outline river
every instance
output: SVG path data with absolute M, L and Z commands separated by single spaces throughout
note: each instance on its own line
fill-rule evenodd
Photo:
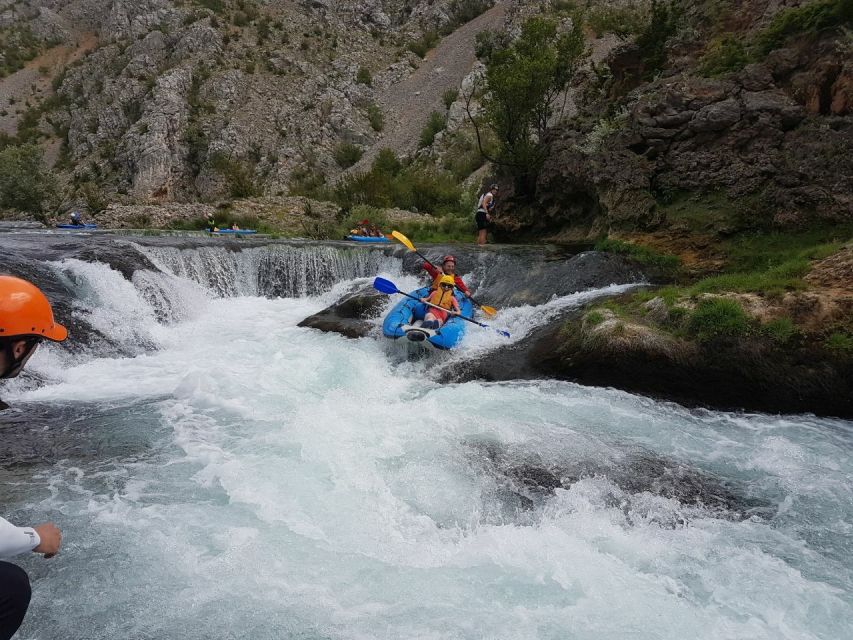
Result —
M 42 347 L 30 363 L 31 373 L 0 388 L 11 409 L 0 415 L 5 452 L 0 457 L 0 491 L 5 517 L 21 525 L 52 520 L 63 529 L 63 551 L 49 562 L 35 556 L 19 559 L 34 581 L 32 606 L 18 637 L 25 639 L 399 639 L 815 638 L 837 640 L 853 634 L 853 422 L 838 420 L 689 409 L 617 391 L 546 380 L 448 383 L 454 365 L 468 358 L 484 358 L 505 339 L 474 326 L 460 351 L 414 361 L 378 333 L 356 341 L 296 325 L 378 274 L 408 290 L 421 283 L 392 252 L 292 246 L 273 264 L 265 249 L 235 253 L 216 247 L 126 246 L 146 267 L 121 270 L 116 261 L 54 249 L 25 268 L 65 295 L 57 310 L 79 345 Z M 519 338 L 562 309 L 634 286 L 637 282 L 615 282 L 504 309 L 493 322 Z

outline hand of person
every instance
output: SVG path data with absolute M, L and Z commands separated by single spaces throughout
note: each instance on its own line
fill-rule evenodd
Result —
M 58 553 L 61 543 L 61 531 L 52 523 L 45 523 L 32 527 L 38 534 L 41 541 L 39 545 L 33 549 L 34 552 L 44 554 L 45 559 L 49 559 Z
M 428 298 L 424 297 L 425 298 L 421 298 L 420 301 L 424 303 L 428 302 Z

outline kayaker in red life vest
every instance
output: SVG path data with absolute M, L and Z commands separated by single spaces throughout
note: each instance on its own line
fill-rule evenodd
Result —
M 423 267 L 433 279 L 430 289 L 437 290 L 441 278 L 446 275 L 454 277 L 455 286 L 466 296 L 470 297 L 470 293 L 461 277 L 455 274 L 456 258 L 452 255 L 446 255 L 442 260 L 442 268 L 440 270 L 428 262 L 424 262 Z

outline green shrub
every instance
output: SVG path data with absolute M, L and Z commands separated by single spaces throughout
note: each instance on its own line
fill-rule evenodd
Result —
M 432 111 L 427 122 L 421 133 L 419 141 L 419 148 L 424 148 L 432 145 L 437 134 L 445 129 L 446 125 L 446 116 L 435 111 Z
M 649 17 L 645 7 L 639 4 L 627 4 L 619 6 L 613 6 L 603 5 L 592 7 L 585 16 L 587 23 L 598 37 L 606 33 L 612 33 L 623 40 L 631 36 L 641 33 L 648 25 Z
M 225 180 L 230 196 L 234 198 L 245 198 L 259 195 L 261 191 L 255 179 L 254 168 L 249 162 L 240 160 L 218 152 L 211 157 L 211 165 Z
M 640 263 L 658 268 L 667 272 L 673 273 L 679 269 L 680 265 L 680 259 L 676 256 L 661 253 L 647 247 L 615 239 L 605 238 L 598 241 L 595 246 L 596 250 L 610 253 L 614 253 L 628 256 Z
M 769 24 L 757 37 L 755 47 L 758 55 L 765 56 L 771 51 L 782 46 L 789 37 L 804 34 L 814 34 L 824 29 L 841 26 L 853 26 L 853 0 L 819 0 L 803 6 L 790 8 L 778 12 Z
M 702 341 L 707 341 L 719 337 L 736 337 L 746 335 L 749 330 L 749 318 L 739 303 L 735 301 L 722 298 L 702 299 L 690 317 L 687 325 L 688 331 Z
M 484 162 L 484 158 L 481 153 L 475 140 L 470 137 L 460 133 L 454 133 L 449 138 L 446 151 L 443 157 L 443 166 L 455 177 L 457 181 L 461 182 L 482 166 Z
M 585 319 L 587 323 L 591 326 L 596 326 L 604 322 L 605 318 L 604 314 L 600 311 L 594 310 L 586 314 Z
M 639 57 L 644 63 L 646 79 L 652 77 L 665 66 L 667 59 L 666 43 L 676 33 L 681 19 L 682 11 L 675 2 L 664 2 L 660 0 L 651 0 L 649 19 L 645 27 L 637 36 L 636 43 L 639 50 Z
M 225 8 L 224 1 L 222 0 L 194 0 L 196 4 L 200 5 L 202 7 L 209 9 L 215 13 L 220 14 L 224 12 Z
M 849 356 L 853 356 L 853 335 L 845 332 L 834 332 L 828 336 L 824 342 L 824 346 L 829 350 L 839 355 Z
M 376 103 L 371 103 L 367 108 L 367 117 L 372 129 L 377 132 L 383 131 L 384 126 L 384 117 L 380 107 Z
M 352 143 L 342 142 L 336 146 L 333 152 L 333 156 L 337 164 L 344 169 L 349 168 L 359 161 L 363 154 L 363 150 L 358 146 Z
M 434 30 L 429 30 L 424 32 L 420 39 L 412 42 L 408 43 L 407 48 L 420 57 L 424 58 L 429 50 L 437 45 L 440 39 L 439 34 Z
M 443 100 L 445 107 L 449 110 L 452 105 L 457 99 L 459 94 L 459 90 L 454 88 L 446 90 L 443 94 Z
M 362 66 L 358 69 L 356 77 L 356 82 L 370 86 L 372 83 L 372 77 L 370 72 L 367 68 Z
M 796 327 L 790 318 L 782 317 L 771 321 L 762 325 L 761 329 L 762 333 L 778 344 L 784 344 L 790 341 L 798 332 Z
M 718 76 L 727 73 L 740 70 L 750 62 L 750 57 L 741 37 L 730 34 L 711 40 L 700 62 L 700 71 L 705 77 Z
M 494 0 L 453 0 L 450 5 L 449 9 L 449 13 L 451 17 L 450 28 L 454 29 L 474 19 L 486 11 L 494 4 Z
M 45 167 L 41 148 L 34 144 L 6 146 L 0 153 L 0 206 L 38 213 L 43 211 L 47 203 L 55 199 L 58 193 L 56 177 Z

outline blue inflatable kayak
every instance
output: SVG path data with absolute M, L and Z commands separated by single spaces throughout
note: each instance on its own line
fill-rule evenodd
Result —
M 385 337 L 395 339 L 406 336 L 409 340 L 418 342 L 426 341 L 439 349 L 452 349 L 460 343 L 465 333 L 467 322 L 456 317 L 450 316 L 447 322 L 438 330 L 425 329 L 420 327 L 427 308 L 423 303 L 405 297 L 388 313 L 383 322 L 383 333 Z M 457 290 L 454 294 L 459 303 L 462 314 L 471 318 L 473 311 L 473 306 L 470 300 Z M 425 297 L 429 291 L 428 286 L 410 293 L 417 298 Z
M 97 224 L 91 223 L 84 224 L 77 225 L 71 224 L 57 224 L 56 227 L 62 229 L 92 229 L 97 228 Z
M 238 230 L 226 229 L 221 229 L 218 231 L 212 232 L 210 233 L 217 234 L 234 234 L 238 235 L 249 234 L 256 234 L 257 231 L 253 229 L 242 229 Z
M 387 237 L 381 236 L 363 236 L 349 235 L 345 238 L 350 241 L 363 242 L 386 243 L 391 241 Z

